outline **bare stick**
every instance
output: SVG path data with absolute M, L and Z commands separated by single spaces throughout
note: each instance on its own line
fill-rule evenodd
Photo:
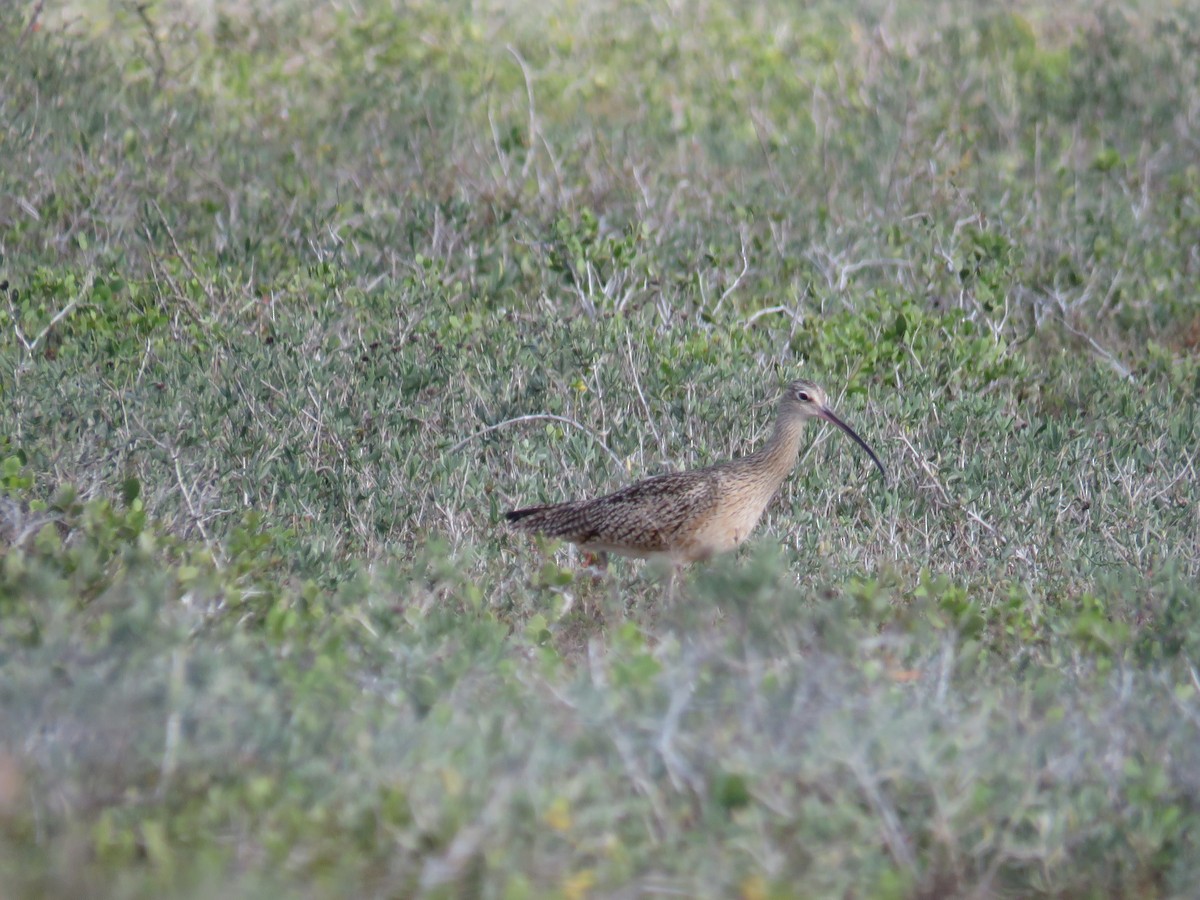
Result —
M 641 387 L 633 357 L 631 340 L 627 332 L 626 336 L 627 356 L 629 361 L 631 376 L 649 426 L 654 435 L 660 454 L 666 450 L 661 435 L 655 425 L 652 414 Z
M 748 272 L 749 266 L 744 232 L 741 239 L 741 257 L 743 265 L 741 270 L 732 282 L 720 296 L 713 310 L 714 314 L 719 310 L 725 301 L 738 287 Z
M 509 419 L 487 427 L 463 439 L 450 448 L 448 452 L 453 453 L 458 451 L 471 441 L 498 430 L 509 425 L 532 421 L 554 421 L 571 426 L 583 432 L 592 438 L 609 456 L 620 470 L 625 468 L 623 461 L 616 455 L 594 431 L 572 419 L 552 414 L 530 414 Z

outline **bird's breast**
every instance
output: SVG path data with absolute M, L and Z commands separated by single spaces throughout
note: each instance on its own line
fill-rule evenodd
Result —
M 735 481 L 724 486 L 720 503 L 703 524 L 694 531 L 689 542 L 688 556 L 694 559 L 701 559 L 732 550 L 748 539 L 755 529 L 778 486 L 756 482 L 741 482 Z

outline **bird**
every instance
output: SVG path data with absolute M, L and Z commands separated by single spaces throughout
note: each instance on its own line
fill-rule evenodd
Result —
M 596 498 L 522 508 L 505 512 L 506 521 L 518 531 L 566 540 L 597 556 L 603 568 L 609 553 L 634 558 L 666 557 L 677 569 L 731 550 L 746 541 L 797 462 L 806 421 L 815 418 L 830 422 L 848 434 L 869 456 L 887 482 L 887 473 L 872 447 L 831 410 L 825 391 L 812 381 L 802 379 L 791 382 L 783 392 L 772 436 L 756 452 L 706 467 L 651 477 Z

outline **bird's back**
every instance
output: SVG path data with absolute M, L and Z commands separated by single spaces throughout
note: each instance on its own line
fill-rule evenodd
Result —
M 640 557 L 661 554 L 686 556 L 687 537 L 718 507 L 721 481 L 714 468 L 652 477 L 596 499 L 516 510 L 507 514 L 508 520 L 519 530 L 561 538 L 578 544 L 586 549 Z

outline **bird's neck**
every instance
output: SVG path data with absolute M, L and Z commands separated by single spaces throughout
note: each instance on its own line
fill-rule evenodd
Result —
M 772 435 L 762 447 L 746 459 L 753 460 L 755 468 L 762 470 L 778 483 L 783 481 L 795 466 L 804 429 L 804 419 L 783 417 L 777 421 Z

